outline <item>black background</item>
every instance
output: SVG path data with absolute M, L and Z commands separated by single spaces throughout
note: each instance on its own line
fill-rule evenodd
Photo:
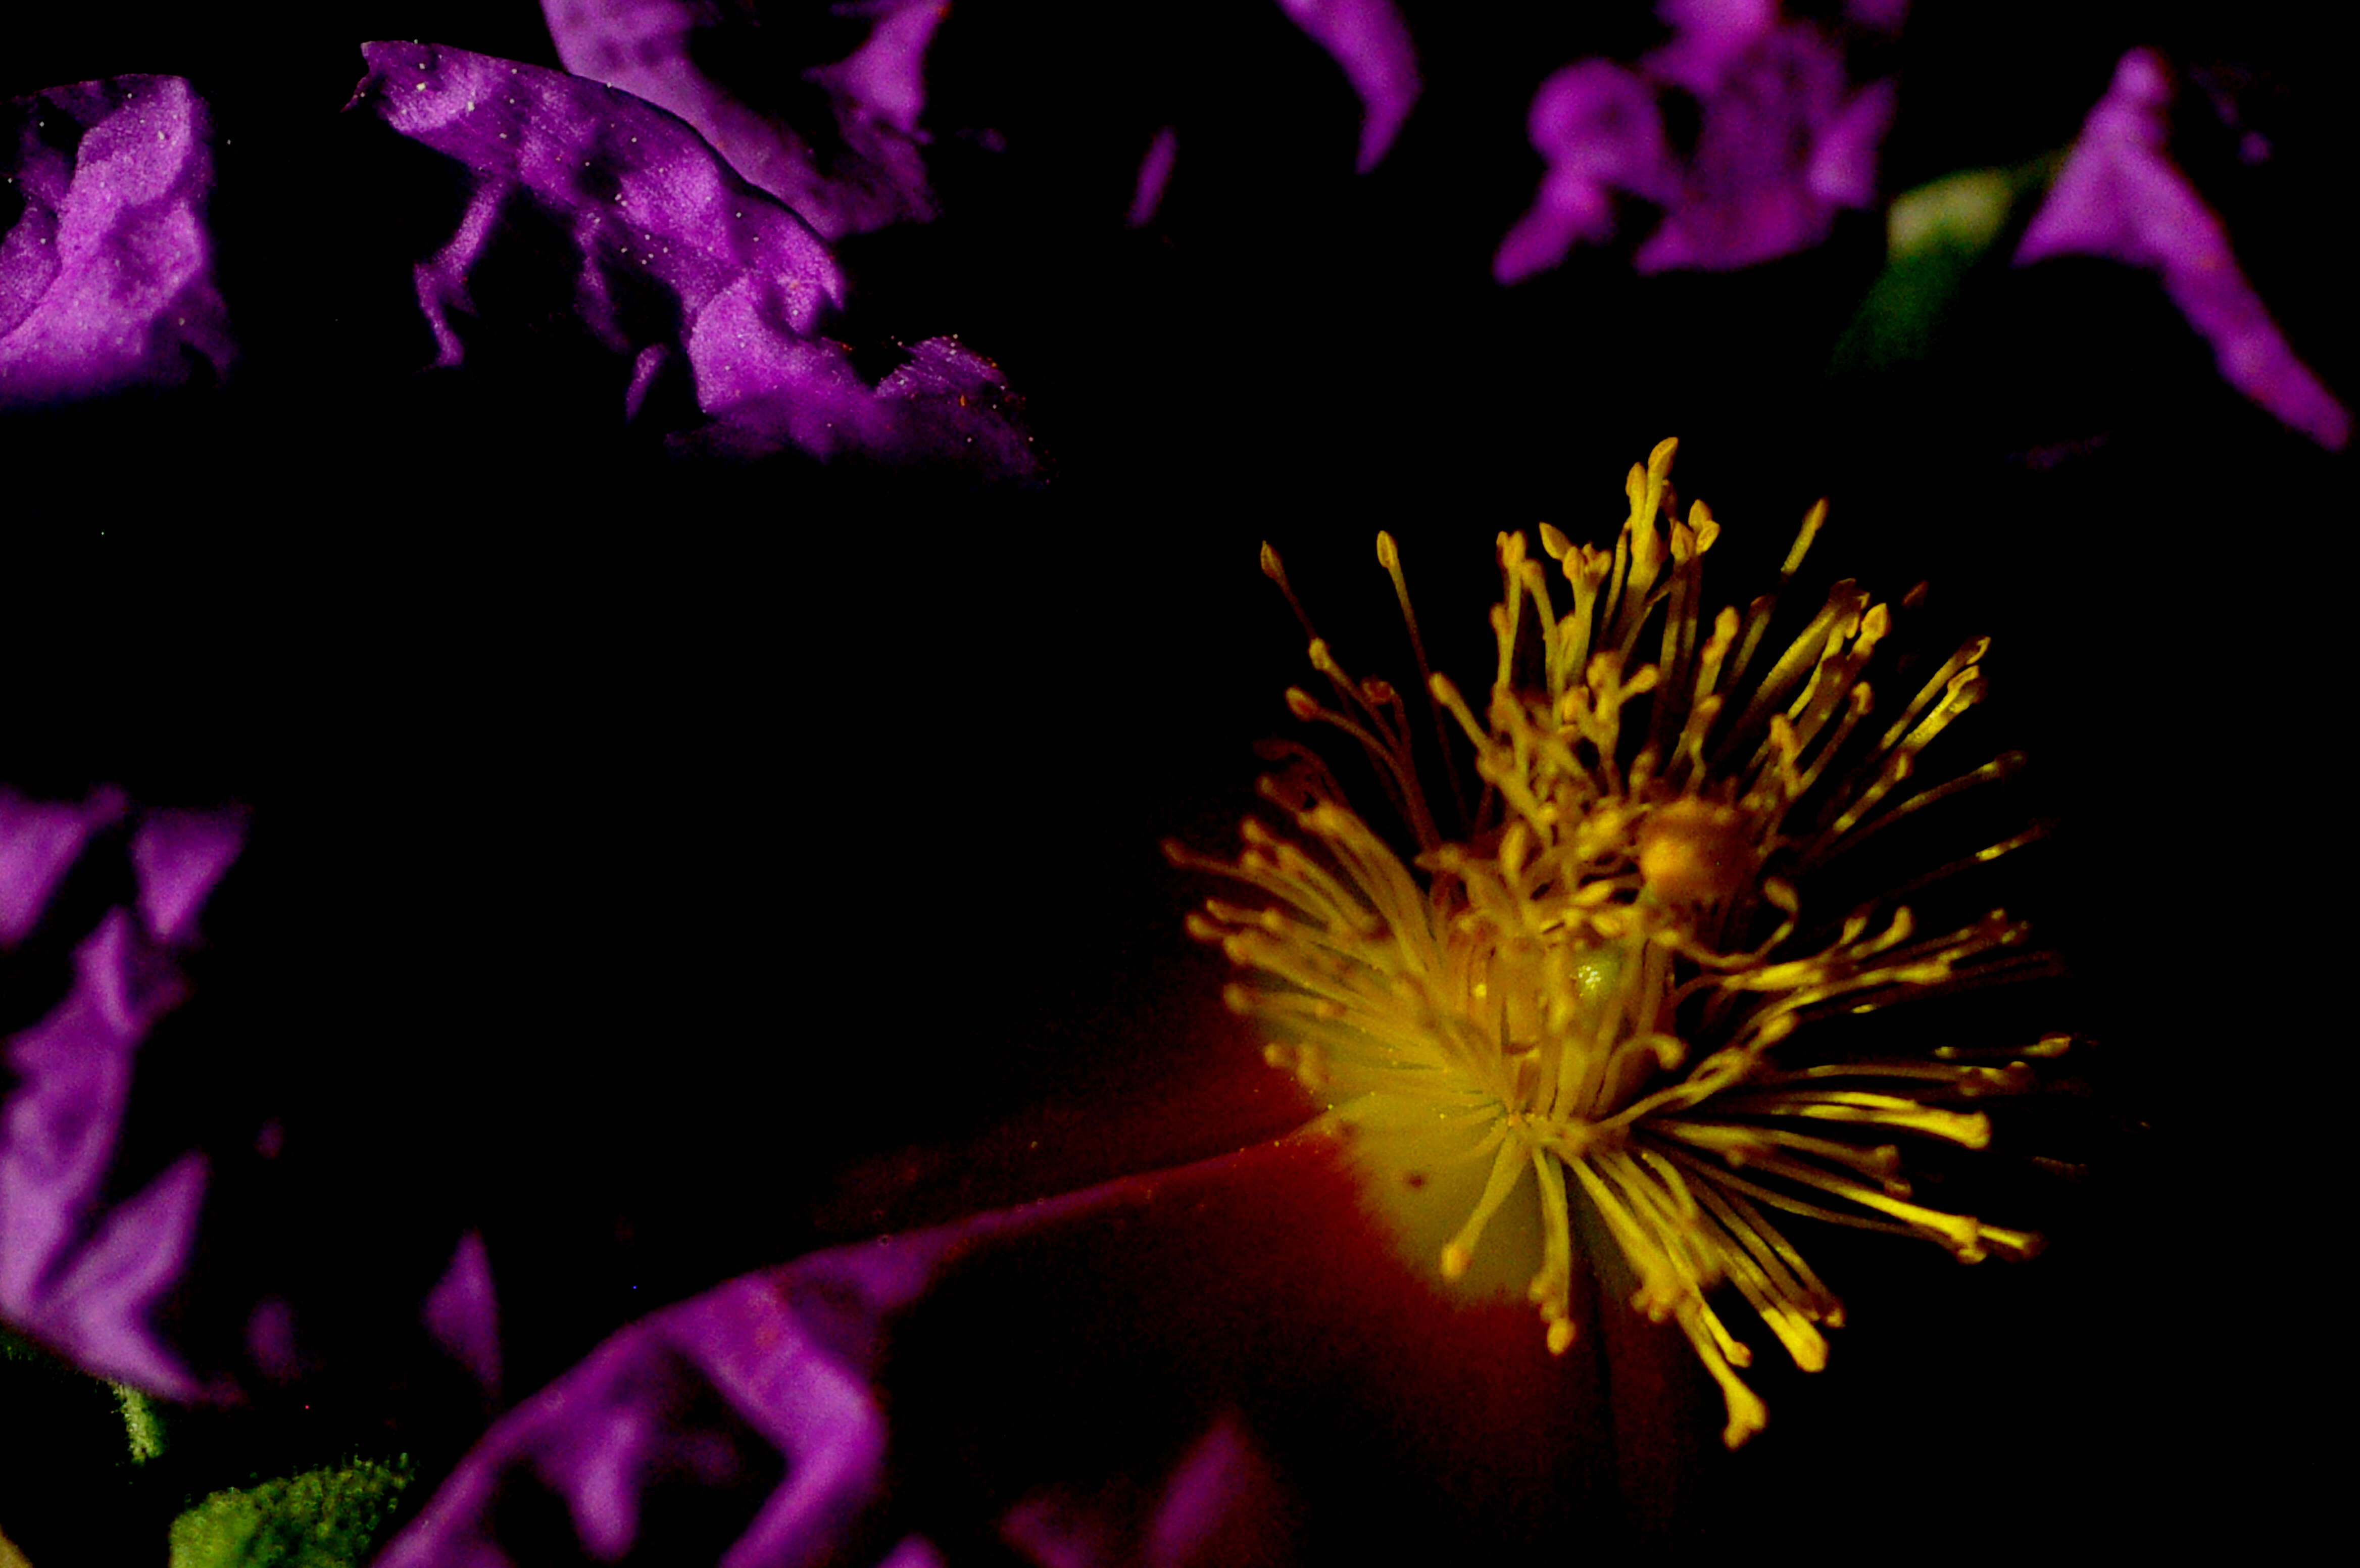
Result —
M 1837 1248 L 1853 1318 L 1819 1379 L 1768 1378 L 1774 1417 L 1702 1532 L 1842 1545 L 2126 1551 L 2216 1531 L 2274 1540 L 2322 1451 L 2293 1439 L 2317 1396 L 2324 1100 L 2344 1082 L 2330 999 L 2345 869 L 2333 736 L 2350 469 L 2228 389 L 2153 280 L 2092 261 L 1978 273 L 1932 360 L 1875 378 L 1830 377 L 1827 354 L 1882 259 L 1877 219 L 1848 214 L 1826 247 L 1738 274 L 1632 277 L 1625 242 L 1506 290 L 1488 264 L 1540 174 L 1522 119 L 1540 79 L 1586 53 L 1633 58 L 1662 36 L 1648 16 L 1405 5 L 1429 87 L 1384 165 L 1352 175 L 1359 106 L 1329 60 L 1265 2 L 1142 9 L 958 2 L 930 58 L 942 221 L 840 243 L 853 296 L 842 331 L 883 369 L 897 342 L 955 331 L 1023 395 L 1047 477 L 1026 488 L 804 465 L 685 466 L 621 422 L 614 374 L 572 355 L 432 374 L 408 272 L 456 212 L 448 176 L 344 104 L 366 38 L 419 38 L 554 67 L 537 7 L 510 3 L 308 7 L 106 5 L 0 28 L 0 94 L 126 71 L 185 74 L 215 109 L 218 269 L 242 355 L 226 386 L 0 419 L 8 679 L 0 777 L 35 795 L 117 781 L 145 803 L 249 806 L 252 846 L 220 895 L 192 1004 L 150 1047 L 126 1166 L 204 1142 L 225 1193 L 203 1276 L 319 1305 L 322 1377 L 285 1450 L 463 1442 L 446 1390 L 385 1393 L 373 1362 L 468 1223 L 489 1236 L 517 1395 L 644 1310 L 821 1244 L 1218 1147 L 1284 1120 L 1283 1096 L 1174 1125 L 1139 1113 L 1251 1052 L 1208 1003 L 1220 974 L 1178 931 L 1197 886 L 1164 867 L 1160 837 L 1226 846 L 1301 641 L 1253 565 L 1267 537 L 1354 671 L 1404 672 L 1371 535 L 1400 537 L 1439 665 L 1482 667 L 1493 533 L 1545 519 L 1602 543 L 1622 515 L 1621 474 L 1665 433 L 1683 439 L 1675 482 L 1721 517 L 1720 597 L 1737 598 L 1819 494 L 1834 508 L 1814 566 L 1891 594 L 1929 577 L 1928 639 L 1990 630 L 1994 700 L 1943 742 L 1956 763 L 2030 750 L 2022 809 L 2065 824 L 1999 884 L 2073 968 L 2032 1010 L 2091 1036 L 2067 1110 L 2035 1109 L 2015 1146 L 2093 1160 L 2078 1186 L 2025 1188 L 2056 1247 L 2024 1269 Z M 2277 156 L 2251 168 L 2200 112 L 2182 153 L 2298 353 L 2348 400 L 2359 383 L 2337 258 L 2315 238 L 2351 181 L 2321 54 L 2287 10 L 1922 5 L 1902 38 L 1885 189 L 2062 148 L 2132 43 L 2250 73 L 2247 108 Z M 1180 159 L 1155 223 L 1122 226 L 1138 155 L 1169 123 Z M 933 1158 L 1022 1116 L 1065 1141 L 1047 1157 Z M 287 1133 L 277 1161 L 242 1153 L 267 1117 Z M 93 912 L 115 894 L 93 870 L 69 891 Z M 191 1333 L 223 1340 L 191 1288 Z

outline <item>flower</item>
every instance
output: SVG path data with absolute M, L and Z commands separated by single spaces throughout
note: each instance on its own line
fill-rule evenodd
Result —
M 216 378 L 225 372 L 233 353 L 224 302 L 214 281 L 204 211 L 213 185 L 210 117 L 205 104 L 186 81 L 172 76 L 126 75 L 50 89 L 27 98 L 0 101 L 0 172 L 14 213 L 0 238 L 0 409 L 187 381 L 201 372 Z
M 2351 439 L 2351 413 L 2295 355 L 2233 255 L 2225 228 L 2168 155 L 2168 111 L 2174 93 L 2164 61 L 2150 49 L 2134 49 L 2121 57 L 2105 96 L 2095 105 L 2015 255 L 2018 266 L 2060 256 L 2096 256 L 2157 273 L 2171 301 L 2212 348 L 2223 378 L 2253 401 L 2330 450 L 2341 450 Z
M 1737 1373 L 1752 1357 L 1713 1302 L 1724 1287 L 1756 1314 L 1800 1368 L 1819 1370 L 1841 1308 L 1769 1215 L 1775 1210 L 1937 1241 L 1964 1261 L 2031 1255 L 2038 1238 L 1915 1201 L 1887 1136 L 1904 1134 L 1983 1147 L 1989 1118 L 1950 1102 L 2027 1087 L 2026 1063 L 1811 1056 L 1807 1023 L 2041 969 L 2004 912 L 1939 934 L 1918 932 L 1901 890 L 1852 909 L 1829 935 L 1808 937 L 1797 882 L 1899 818 L 2019 765 L 2011 754 L 1932 789 L 1903 791 L 1928 744 L 1983 696 L 1983 638 L 1967 641 L 1896 708 L 1866 679 L 1894 610 L 1845 581 L 1752 685 L 1778 596 L 1706 617 L 1700 565 L 1720 528 L 1702 503 L 1659 531 L 1675 443 L 1666 440 L 1628 477 L 1629 516 L 1612 553 L 1579 546 L 1544 524 L 1541 544 L 1572 588 L 1564 614 L 1520 533 L 1499 537 L 1505 598 L 1491 612 L 1499 662 L 1480 716 L 1445 675 L 1428 677 L 1438 740 L 1445 711 L 1470 742 L 1483 791 L 1464 837 L 1448 840 L 1415 762 L 1407 707 L 1387 683 L 1354 680 L 1314 633 L 1309 654 L 1341 706 L 1290 689 L 1289 708 L 1357 740 L 1416 840 L 1415 872 L 1347 803 L 1329 769 L 1299 745 L 1262 788 L 1292 830 L 1247 820 L 1245 853 L 1233 863 L 1170 849 L 1176 861 L 1246 883 L 1264 897 L 1253 905 L 1212 900 L 1189 928 L 1259 977 L 1227 996 L 1269 1033 L 1268 1058 L 1322 1096 L 1408 1246 L 1462 1281 L 1486 1253 L 1539 1257 L 1526 1285 L 1554 1353 L 1570 1346 L 1576 1233 L 1602 1228 L 1636 1277 L 1635 1309 L 1677 1323 L 1724 1394 L 1730 1447 L 1763 1427 L 1765 1407 Z M 1806 520 L 1779 579 L 1790 582 L 1823 521 L 1824 501 Z M 1409 611 L 1397 547 L 1381 532 L 1378 554 Z M 2038 836 L 2032 829 L 1972 857 L 1986 861 Z M 1263 566 L 1294 600 L 1275 553 Z
M 1620 190 L 1664 207 L 1664 221 L 1633 258 L 1638 271 L 1740 268 L 1814 247 L 1827 238 L 1839 208 L 1866 208 L 1875 198 L 1875 153 L 1892 119 L 1896 102 L 1890 81 L 1855 90 L 1848 84 L 1843 52 L 1826 34 L 1808 23 L 1781 21 L 1776 0 L 1666 0 L 1660 12 L 1677 36 L 1632 69 L 1595 58 L 1567 66 L 1543 82 L 1529 112 L 1529 139 L 1550 165 L 1533 206 L 1503 240 L 1493 259 L 1496 278 L 1510 283 L 1557 266 L 1575 243 L 1604 241 L 1615 231 L 1611 192 Z M 1694 99 L 1701 120 L 1693 148 L 1683 156 L 1667 140 L 1658 98 L 1674 90 Z M 1893 26 L 1892 7 L 1853 8 L 1873 28 Z

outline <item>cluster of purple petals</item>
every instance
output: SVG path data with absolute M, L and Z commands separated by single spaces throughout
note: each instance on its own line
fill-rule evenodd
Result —
M 716 1560 L 727 1568 L 833 1563 L 930 1568 L 956 1559 L 910 1495 L 912 1453 L 896 1422 L 889 1361 L 926 1332 L 943 1300 L 1037 1245 L 1119 1238 L 1123 1226 L 1155 1223 L 1159 1203 L 1233 1205 L 1265 1151 L 1156 1178 L 1132 1178 L 1030 1206 L 825 1252 L 732 1281 L 620 1329 L 566 1375 L 498 1420 L 378 1561 L 380 1568 L 513 1568 L 544 1559 Z M 987 1508 L 989 1519 L 949 1522 L 986 1532 L 1017 1560 L 1059 1568 L 1207 1568 L 1216 1563 L 1287 1561 L 1287 1497 L 1248 1424 L 1232 1408 L 1190 1413 L 1150 1445 L 1169 1455 L 1110 1489 L 1057 1471 L 1033 1475 Z M 716 1516 L 736 1520 L 723 1548 L 692 1545 L 680 1531 L 705 1529 Z M 977 1407 L 959 1418 L 987 1435 L 1009 1413 Z M 1098 1433 L 1090 1446 L 1120 1451 L 1138 1439 L 1130 1430 Z M 1065 1397 L 1043 1376 L 1040 1398 L 1051 1408 Z
M 1289 17 L 1334 58 L 1363 104 L 1363 117 L 1357 159 L 1357 169 L 1365 174 L 1383 159 L 1423 88 L 1415 51 L 1406 26 L 1390 0 L 1278 0 Z
M 1494 258 L 1494 275 L 1509 283 L 1557 267 L 1577 243 L 1601 243 L 1614 235 L 1616 193 L 1644 199 L 1664 209 L 1661 223 L 1634 252 L 1637 270 L 1741 268 L 1819 245 L 1828 236 L 1838 211 L 1874 204 L 1876 155 L 1896 107 L 1890 81 L 1853 88 L 1839 45 L 1812 24 L 1781 19 L 1776 0 L 1665 0 L 1660 13 L 1676 36 L 1633 68 L 1595 58 L 1567 66 L 1544 82 L 1530 110 L 1528 135 L 1548 165 L 1533 205 L 1504 239 Z M 1699 115 L 1695 144 L 1684 152 L 1667 137 L 1661 99 L 1673 92 L 1693 99 Z M 1898 25 L 1898 6 L 1855 5 L 1855 20 L 1878 28 Z
M 0 955 L 29 938 L 50 914 L 53 894 L 80 860 L 126 835 L 137 894 L 130 906 L 111 909 L 73 949 L 71 990 L 42 1019 L 6 1040 L 3 1056 L 14 1086 L 0 1107 L 0 1318 L 86 1370 L 183 1402 L 236 1399 L 240 1378 L 220 1367 L 191 1367 L 155 1310 L 187 1274 L 204 1207 L 212 1162 L 202 1149 L 188 1148 L 158 1172 L 131 1172 L 138 1190 L 110 1203 L 104 1195 L 126 1185 L 116 1165 L 139 1056 L 158 1022 L 188 1000 L 189 986 L 179 959 L 200 942 L 199 916 L 242 850 L 246 824 L 242 810 L 135 812 L 122 791 L 104 787 L 78 803 L 33 801 L 0 788 Z M 424 1300 L 421 1322 L 429 1338 L 497 1400 L 501 1359 L 488 1258 L 479 1235 L 468 1233 Z M 293 1307 L 273 1296 L 246 1307 L 223 1302 L 246 1319 L 246 1352 L 264 1378 L 284 1382 L 304 1372 Z M 272 1123 L 261 1140 L 268 1150 L 280 1135 Z
M 572 73 L 625 90 L 685 119 L 749 182 L 783 201 L 829 239 L 933 218 L 938 211 L 923 159 L 932 137 L 923 125 L 926 53 L 950 7 L 944 0 L 852 0 L 835 14 L 867 21 L 868 36 L 844 59 L 807 68 L 802 77 L 826 99 L 828 125 L 803 127 L 748 102 L 699 63 L 748 43 L 765 8 L 760 3 L 718 9 L 697 0 L 542 0 L 543 11 L 564 67 Z M 1414 43 L 1393 0 L 1277 0 L 1288 18 L 1331 56 L 1363 104 L 1357 166 L 1364 173 L 1383 159 L 1422 90 Z M 1169 174 L 1175 140 L 1168 126 L 1150 145 L 1132 209 L 1133 225 L 1145 222 Z
M 923 70 L 925 52 L 948 5 L 942 0 L 862 0 L 850 9 L 869 22 L 869 37 L 851 55 L 805 71 L 804 80 L 824 91 L 832 115 L 832 147 L 823 152 L 809 131 L 748 104 L 698 66 L 702 48 L 726 51 L 758 24 L 751 11 L 719 10 L 694 0 L 543 0 L 542 9 L 560 59 L 568 72 L 626 91 L 685 120 L 748 181 L 789 205 L 820 234 L 830 239 L 934 217 L 937 210 L 922 158 L 927 137 L 919 122 L 924 101 Z
M 996 366 L 945 338 L 921 344 L 905 365 L 873 385 L 854 367 L 846 346 L 824 333 L 843 298 L 843 280 L 823 238 L 791 209 L 745 181 L 683 120 L 628 93 L 578 77 L 432 44 L 372 42 L 362 47 L 369 69 L 354 99 L 397 132 L 458 162 L 471 186 L 468 203 L 451 239 L 415 269 L 420 300 L 445 366 L 464 360 L 471 336 L 509 325 L 476 307 L 478 280 L 497 271 L 507 286 L 569 301 L 568 323 L 628 367 L 625 414 L 637 417 L 665 378 L 684 378 L 718 443 L 748 454 L 793 447 L 825 459 L 845 452 L 881 460 L 950 460 L 1001 475 L 1030 473 L 1034 461 Z
M 2109 258 L 2158 274 L 2169 297 L 2212 346 L 2224 379 L 2281 421 L 2334 451 L 2349 444 L 2352 415 L 2295 355 L 2235 260 L 2224 226 L 2169 156 L 2168 114 L 2174 90 L 2164 62 L 2151 51 L 2136 49 L 2120 60 L 2105 97 L 2094 107 L 2016 254 L 2018 265 L 2071 254 Z
M 0 408 L 21 407 L 147 387 L 170 387 L 204 373 L 219 378 L 233 355 L 223 299 L 214 284 L 204 209 L 213 181 L 206 106 L 184 80 L 168 76 L 127 75 L 51 89 L 24 99 L 0 100 Z
M 16 1084 L 0 1110 L 0 1316 L 89 1370 L 185 1401 L 219 1394 L 191 1371 L 158 1332 L 149 1310 L 186 1266 L 207 1181 L 206 1157 L 191 1149 L 112 1207 L 101 1205 L 141 1047 L 158 1020 L 182 1002 L 187 988 L 175 957 L 197 940 L 196 916 L 242 845 L 243 821 L 236 813 L 155 812 L 139 818 L 129 844 L 138 891 L 135 908 L 114 908 L 75 949 L 73 989 L 47 1016 L 5 1042 L 5 1059 Z M 0 791 L 0 946 L 15 945 L 37 926 L 55 887 L 92 839 L 125 818 L 129 804 L 118 791 L 100 790 L 80 804 L 38 803 Z

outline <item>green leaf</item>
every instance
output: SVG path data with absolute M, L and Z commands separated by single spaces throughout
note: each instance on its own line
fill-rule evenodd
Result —
M 1831 367 L 1839 372 L 1881 370 L 1924 359 L 1931 353 L 1971 272 L 2028 219 L 2035 200 L 2045 192 L 2062 159 L 2061 152 L 2014 168 L 1961 170 L 1902 192 L 1887 210 L 1887 259 L 1836 345 Z

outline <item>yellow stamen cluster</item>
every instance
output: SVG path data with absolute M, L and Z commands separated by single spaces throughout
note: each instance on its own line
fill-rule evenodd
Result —
M 1725 1395 L 1731 1447 L 1762 1427 L 1765 1409 L 1736 1372 L 1752 1359 L 1711 1302 L 1733 1290 L 1803 1369 L 1818 1370 L 1841 1309 L 1767 1214 L 1772 1210 L 1932 1239 L 1964 1260 L 2035 1251 L 2038 1238 L 1914 1202 L 1888 1134 L 1983 1146 L 1989 1120 L 1955 1102 L 2026 1086 L 2027 1068 L 1935 1058 L 1798 1063 L 1782 1045 L 1807 1021 L 2048 966 L 2003 913 L 1928 936 L 1897 902 L 1872 901 L 1813 943 L 1798 942 L 1798 876 L 1939 797 L 2016 769 L 2013 754 L 1932 789 L 1904 790 L 1925 747 L 1981 696 L 1984 639 L 1971 640 L 1886 717 L 1866 676 L 1893 610 L 1846 581 L 1757 675 L 1777 592 L 1706 618 L 1700 565 L 1720 531 L 1703 505 L 1663 521 L 1674 442 L 1665 441 L 1628 478 L 1629 516 L 1610 554 L 1541 526 L 1545 565 L 1519 533 L 1498 536 L 1504 598 L 1491 611 L 1498 663 L 1480 713 L 1426 663 L 1393 540 L 1379 534 L 1448 758 L 1445 713 L 1470 745 L 1482 792 L 1461 840 L 1444 839 L 1420 779 L 1406 705 L 1385 682 L 1352 679 L 1314 633 L 1309 654 L 1338 703 L 1289 690 L 1295 716 L 1340 729 L 1365 750 L 1419 849 L 1409 864 L 1355 813 L 1313 752 L 1282 744 L 1289 766 L 1261 784 L 1292 832 L 1248 820 L 1240 859 L 1218 862 L 1167 845 L 1175 860 L 1251 884 L 1267 904 L 1209 902 L 1189 928 L 1259 978 L 1228 988 L 1229 1005 L 1262 1023 L 1272 1062 L 1293 1069 L 1408 1189 L 1444 1190 L 1458 1225 L 1438 1248 L 1444 1277 L 1465 1277 L 1529 1179 L 1536 1196 L 1539 1268 L 1528 1283 L 1554 1352 L 1570 1344 L 1576 1223 L 1610 1234 L 1637 1278 L 1636 1309 L 1679 1324 Z M 1824 501 L 1805 521 L 1777 584 L 1791 582 L 1825 517 Z M 2035 837 L 2027 831 L 1958 863 L 1988 860 Z M 1263 569 L 1295 602 L 1275 554 L 1264 546 Z M 2014 1056 L 2060 1050 L 2055 1036 Z

